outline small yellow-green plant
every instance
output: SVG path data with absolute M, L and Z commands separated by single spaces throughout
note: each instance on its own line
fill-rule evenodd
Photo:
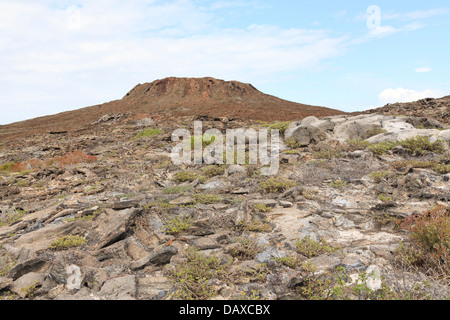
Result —
M 342 179 L 338 179 L 338 180 L 331 181 L 329 185 L 330 188 L 339 189 L 340 189 L 346 186 L 347 184 L 346 182 L 341 180 Z
M 143 138 L 148 138 L 156 136 L 162 133 L 160 129 L 149 128 L 140 132 L 135 136 L 133 140 L 135 140 Z
M 381 193 L 378 197 L 380 201 L 384 202 L 388 202 L 392 201 L 392 198 L 391 197 L 387 197 L 382 194 Z
M 191 182 L 199 178 L 198 174 L 194 173 L 196 172 L 188 171 L 179 171 L 175 176 L 173 180 L 177 182 Z
M 286 146 L 292 149 L 297 149 L 303 147 L 303 146 L 292 137 L 290 138 L 285 140 L 284 142 Z
M 153 201 L 143 206 L 146 211 L 150 210 L 150 208 L 163 211 L 167 211 L 167 210 L 176 208 L 176 205 L 170 204 L 168 199 L 159 199 L 154 201 Z
M 191 186 L 176 186 L 174 187 L 167 187 L 163 189 L 163 192 L 166 194 L 184 194 L 192 191 L 195 189 Z
M 329 160 L 342 158 L 346 155 L 343 153 L 341 148 L 326 148 L 324 149 L 323 149 L 314 153 L 314 157 L 317 159 L 324 159 Z
M 419 136 L 408 139 L 402 140 L 398 144 L 407 150 L 412 154 L 418 156 L 423 155 L 429 152 L 442 153 L 445 151 L 445 142 L 442 140 L 438 140 L 434 142 L 431 142 L 429 137 L 422 136 Z
M 256 211 L 260 213 L 266 213 L 271 211 L 272 209 L 272 207 L 267 206 L 263 204 L 254 204 L 253 206 Z
M 216 136 L 205 134 L 206 135 L 198 136 L 192 136 L 190 141 L 191 149 L 194 150 L 196 142 L 197 143 L 201 143 L 203 149 L 210 145 L 214 143 L 216 139 Z
M 387 142 L 382 142 L 374 144 L 371 144 L 366 148 L 376 154 L 380 155 L 384 155 L 395 148 L 398 144 L 397 142 L 393 142 L 385 141 Z
M 450 173 L 450 164 L 438 164 L 432 168 L 434 169 L 433 170 L 437 172 L 437 173 L 444 174 Z
M 316 241 L 310 237 L 306 237 L 296 242 L 296 248 L 298 253 L 308 258 L 319 256 L 324 254 L 328 254 L 336 252 L 337 248 L 333 247 L 324 240 Z
M 370 179 L 376 183 L 380 183 L 380 182 L 389 180 L 390 179 L 394 179 L 396 176 L 396 174 L 390 171 L 374 171 L 369 174 Z
M 63 250 L 67 250 L 71 248 L 82 246 L 88 242 L 85 238 L 77 235 L 68 235 L 59 238 L 51 243 L 50 248 L 52 250 L 58 251 Z
M 258 253 L 262 252 L 263 248 L 254 240 L 250 238 L 243 237 L 234 239 L 234 243 L 238 244 L 231 250 L 230 254 L 234 257 L 238 258 L 240 260 L 250 260 L 254 258 Z
M 211 178 L 216 176 L 220 176 L 224 175 L 225 171 L 225 168 L 222 166 L 211 165 L 211 166 L 204 167 L 202 171 L 204 176 L 208 178 Z
M 195 194 L 192 196 L 195 201 L 196 204 L 213 204 L 221 202 L 223 200 L 220 196 L 211 194 L 207 194 L 199 193 L 197 194 Z
M 284 134 L 284 133 L 288 127 L 289 127 L 292 122 L 288 122 L 290 121 L 286 122 L 275 122 L 270 124 L 266 124 L 262 126 L 268 127 L 271 130 L 279 130 L 280 134 Z
M 227 270 L 229 266 L 222 263 L 220 258 L 213 256 L 207 256 L 191 249 L 187 253 L 187 262 L 175 266 L 174 270 L 169 271 L 169 277 L 175 286 L 175 291 L 171 294 L 171 298 L 183 300 L 209 300 L 218 294 L 217 290 L 208 282 L 212 279 L 216 279 L 226 281 L 229 275 Z
M 23 209 L 15 208 L 10 208 L 0 215 L 0 226 L 10 225 L 11 224 L 23 218 L 26 214 L 26 213 Z
M 367 141 L 359 139 L 354 139 L 356 140 L 347 140 L 346 142 L 350 151 L 363 150 L 368 148 L 371 144 L 369 141 Z
M 314 189 L 305 189 L 302 191 L 302 195 L 308 200 L 312 200 L 319 192 L 318 190 Z
M 21 292 L 22 291 L 26 297 L 33 298 L 39 286 L 39 283 L 35 280 L 31 285 L 23 288 L 22 288 Z
M 293 269 L 296 269 L 302 266 L 303 263 L 302 262 L 300 259 L 289 256 L 284 256 L 286 257 L 282 257 L 274 258 L 275 261 L 283 265 Z
M 297 183 L 296 182 L 281 178 L 270 177 L 265 179 L 260 182 L 260 190 L 266 193 L 277 193 L 285 191 L 285 190 L 297 185 Z
M 240 228 L 247 231 L 252 232 L 270 232 L 272 231 L 272 227 L 268 223 L 264 221 L 260 221 L 259 219 L 255 218 L 254 218 L 249 221 L 241 221 L 239 225 Z
M 176 235 L 184 232 L 188 230 L 189 230 L 192 225 L 191 221 L 189 216 L 183 217 L 179 216 L 168 220 L 165 223 L 164 232 L 168 234 Z

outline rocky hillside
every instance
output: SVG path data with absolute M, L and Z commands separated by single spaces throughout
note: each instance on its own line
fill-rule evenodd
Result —
M 175 118 L 170 122 L 156 118 L 133 119 L 123 115 L 122 111 L 91 120 L 91 125 L 79 131 L 39 133 L 3 147 L 0 152 L 0 298 L 5 299 L 93 299 L 106 300 L 129 299 L 399 299 L 449 299 L 448 251 L 450 182 L 450 130 L 442 124 L 431 123 L 428 130 L 426 119 L 377 115 L 313 117 L 290 123 L 268 123 L 201 116 L 205 129 L 216 128 L 222 131 L 233 128 L 277 128 L 284 132 L 279 174 L 272 177 L 261 176 L 259 165 L 174 165 L 169 155 L 175 144 L 170 140 L 173 130 L 183 127 L 192 130 L 193 117 Z M 128 102 L 146 95 L 150 100 L 164 92 L 181 96 L 195 92 L 206 92 L 204 99 L 214 99 L 227 93 L 192 86 L 188 91 L 167 85 L 172 79 L 160 84 L 138 86 L 123 99 Z M 244 85 L 235 88 L 230 84 L 227 90 L 239 90 L 244 95 L 256 94 L 254 88 Z
M 136 120 L 149 117 L 169 121 L 178 116 L 203 115 L 220 118 L 236 118 L 248 120 L 279 121 L 296 120 L 311 116 L 323 117 L 346 113 L 334 109 L 305 105 L 284 100 L 260 92 L 251 85 L 235 81 L 225 81 L 212 78 L 173 78 L 173 77 L 135 86 L 123 99 L 81 109 L 29 120 L 0 127 L 0 141 L 4 142 L 11 139 L 19 140 L 28 135 L 56 132 L 71 132 L 88 128 L 98 119 L 107 114 L 120 114 L 130 119 Z
M 399 103 L 389 104 L 381 108 L 370 110 L 364 113 L 374 113 L 388 115 L 402 115 L 418 117 L 425 117 L 437 120 L 441 122 L 449 124 L 450 122 L 450 95 L 442 98 L 438 99 L 429 98 L 409 103 Z

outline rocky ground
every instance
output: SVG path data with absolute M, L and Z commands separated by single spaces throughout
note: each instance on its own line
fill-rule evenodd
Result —
M 420 261 L 409 231 L 402 227 L 406 218 L 412 218 L 441 205 L 447 217 L 443 238 L 448 240 L 448 202 L 450 198 L 450 130 L 439 122 L 423 118 L 370 115 L 329 117 L 321 120 L 311 117 L 293 123 L 270 123 L 208 118 L 201 118 L 204 128 L 276 128 L 281 130 L 284 143 L 280 157 L 280 172 L 272 178 L 261 176 L 259 165 L 177 166 L 171 162 L 170 153 L 175 144 L 171 140 L 172 131 L 181 127 L 192 129 L 194 117 L 174 118 L 173 122 L 159 122 L 151 119 L 131 120 L 124 114 L 109 114 L 75 132 L 39 134 L 2 145 L 0 152 L 0 295 L 3 299 L 343 299 L 444 299 L 449 297 L 448 256 L 442 254 L 432 263 Z

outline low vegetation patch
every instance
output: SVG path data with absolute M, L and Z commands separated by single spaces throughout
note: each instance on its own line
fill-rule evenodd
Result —
M 197 204 L 213 204 L 221 202 L 223 200 L 220 196 L 216 195 L 210 194 L 197 193 L 192 196 L 196 203 Z
M 256 212 L 261 213 L 266 213 L 271 211 L 272 209 L 272 207 L 269 207 L 263 204 L 254 204 L 253 206 Z
M 336 189 L 340 189 L 346 186 L 347 184 L 346 182 L 340 179 L 336 180 L 334 180 L 330 182 L 329 187 L 332 188 Z
M 133 139 L 133 140 L 137 140 L 143 138 L 150 138 L 158 135 L 161 134 L 161 130 L 159 129 L 149 128 L 139 132 Z
M 183 217 L 179 216 L 168 220 L 165 222 L 164 231 L 165 233 L 173 235 L 177 235 L 186 231 L 189 230 L 192 225 L 191 221 L 189 216 Z
M 56 251 L 67 250 L 71 248 L 82 246 L 88 242 L 84 237 L 71 235 L 67 235 L 59 238 L 51 243 L 50 248 L 52 250 Z
M 430 265 L 448 275 L 450 258 L 450 207 L 440 205 L 422 214 L 412 216 L 404 220 L 401 224 L 402 228 L 408 232 L 408 237 L 410 241 L 409 253 L 410 257 L 408 260 L 413 264 L 426 265 Z M 404 253 L 409 251 L 404 249 Z
M 260 190 L 266 193 L 277 193 L 282 192 L 288 189 L 297 185 L 297 183 L 293 181 L 278 177 L 277 178 L 273 177 L 272 177 L 264 179 L 260 183 Z
M 394 179 L 398 176 L 395 173 L 387 170 L 383 171 L 375 171 L 370 173 L 369 176 L 372 181 L 376 183 L 380 183 L 384 181 L 388 181 L 392 179 Z
M 177 186 L 173 187 L 167 187 L 163 189 L 163 192 L 166 194 L 185 194 L 190 192 L 194 190 L 195 189 L 191 186 Z
M 168 275 L 171 279 L 176 287 L 176 291 L 171 294 L 171 298 L 183 300 L 208 300 L 213 298 L 217 293 L 213 286 L 208 282 L 212 279 L 216 279 L 224 281 L 228 279 L 228 265 L 222 263 L 220 258 L 213 256 L 207 256 L 191 249 L 187 253 L 187 262 L 175 266 L 174 271 L 169 271 Z
M 199 178 L 198 174 L 192 171 L 179 171 L 175 176 L 173 180 L 177 182 L 191 182 Z
M 320 241 L 316 241 L 310 237 L 306 237 L 296 242 L 296 249 L 298 253 L 308 258 L 311 258 L 325 254 L 330 254 L 336 252 L 338 248 L 335 248 L 322 239 Z
M 324 149 L 323 149 L 314 153 L 314 157 L 317 159 L 324 159 L 329 160 L 342 158 L 346 155 L 345 154 L 341 148 L 326 148 Z
M 230 254 L 240 260 L 250 260 L 254 258 L 259 253 L 263 251 L 263 248 L 254 240 L 250 238 L 245 237 L 242 237 L 234 239 L 234 243 L 238 244 L 231 250 Z
M 270 232 L 272 231 L 272 227 L 268 223 L 264 221 L 261 221 L 255 217 L 249 221 L 242 221 L 239 225 L 239 227 L 243 230 L 245 230 L 251 232 Z
M 225 168 L 222 166 L 211 165 L 211 166 L 204 167 L 202 171 L 204 176 L 208 178 L 211 178 L 216 176 L 220 176 L 224 175 L 225 171 Z
M 0 213 L 0 226 L 2 226 L 9 225 L 22 219 L 26 214 L 26 212 L 22 209 L 13 207 L 8 209 L 4 212 Z

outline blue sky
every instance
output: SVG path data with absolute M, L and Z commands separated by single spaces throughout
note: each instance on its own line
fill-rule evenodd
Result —
M 122 98 L 136 84 L 172 76 L 189 77 L 203 77 L 208 76 L 251 83 L 263 92 L 296 102 L 330 107 L 348 111 L 358 111 L 398 101 L 412 101 L 427 97 L 440 97 L 450 94 L 450 64 L 447 59 L 450 48 L 450 3 L 446 1 L 324 1 L 206 0 L 177 0 L 173 1 L 145 0 L 13 0 L 0 0 L 0 124 L 8 123 L 93 105 Z

